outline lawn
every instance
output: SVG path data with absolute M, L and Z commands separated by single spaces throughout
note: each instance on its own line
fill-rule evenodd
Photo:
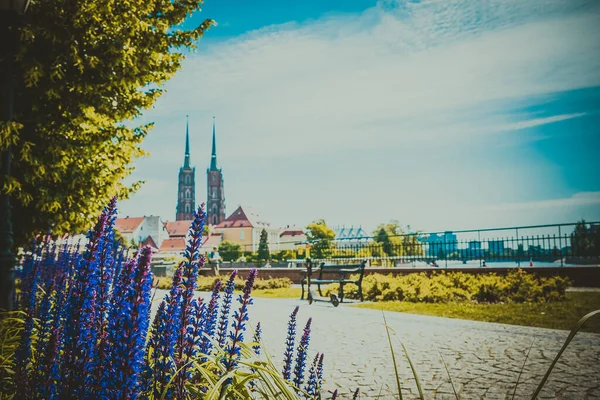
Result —
M 398 301 L 357 304 L 356 307 L 418 314 L 470 320 L 557 329 L 570 330 L 582 316 L 593 310 L 600 309 L 600 292 L 566 292 L 567 300 L 562 302 L 542 303 L 507 304 L 423 303 L 417 303 Z M 597 315 L 586 323 L 582 331 L 600 333 L 600 317 Z
M 301 295 L 301 288 L 288 287 L 290 288 L 266 289 L 261 289 L 253 290 L 252 293 L 253 296 L 259 298 L 294 298 L 299 299 Z

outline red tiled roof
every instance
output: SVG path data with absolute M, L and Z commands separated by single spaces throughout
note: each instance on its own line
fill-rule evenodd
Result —
M 202 245 L 203 248 L 207 248 L 218 247 L 218 246 L 222 240 L 222 235 L 211 235 Z
M 184 250 L 186 245 L 185 240 L 186 239 L 182 237 L 178 237 L 176 238 L 172 238 L 164 240 L 160 248 L 160 251 L 182 251 Z
M 136 217 L 132 218 L 126 217 L 128 218 L 117 218 L 115 222 L 115 228 L 119 230 L 120 232 L 125 233 L 130 233 L 134 232 L 144 219 L 143 217 Z
M 155 243 L 151 236 L 149 236 L 143 241 L 142 246 L 150 246 L 154 249 L 158 249 L 158 247 Z
M 192 222 L 192 220 L 181 220 L 177 221 L 168 221 L 164 223 L 165 226 L 168 232 L 170 237 L 185 237 L 188 232 Z
M 271 224 L 262 221 L 258 214 L 252 210 L 248 208 L 245 211 L 240 205 L 231 215 L 219 224 L 214 227 L 217 228 L 230 228 L 253 227 L 257 228 L 264 227 L 269 227 Z
M 280 236 L 298 236 L 305 235 L 305 233 L 300 229 L 287 229 L 280 234 Z

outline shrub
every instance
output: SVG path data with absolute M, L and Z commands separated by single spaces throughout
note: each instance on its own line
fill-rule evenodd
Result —
M 363 279 L 363 292 L 365 300 L 372 301 L 400 301 L 433 303 L 468 302 L 488 303 L 507 302 L 521 303 L 526 302 L 542 302 L 559 301 L 565 299 L 565 291 L 571 282 L 566 278 L 560 277 L 541 278 L 520 269 L 508 272 L 507 276 L 499 276 L 495 274 L 471 274 L 460 272 L 435 272 L 428 276 L 426 273 L 415 273 L 399 276 L 376 274 L 367 275 Z M 353 285 L 344 285 L 344 296 L 348 298 L 359 298 L 355 293 L 358 288 Z M 329 284 L 325 290 L 327 296 L 332 292 L 338 292 L 339 284 Z
M 286 277 L 282 278 L 274 278 L 264 279 L 256 278 L 254 285 L 254 289 L 258 290 L 269 289 L 279 289 L 291 287 L 292 282 L 289 278 Z M 199 276 L 197 280 L 197 285 L 196 289 L 200 291 L 211 291 L 215 283 L 219 281 L 223 282 L 228 278 L 224 276 L 212 277 Z M 155 287 L 167 290 L 171 288 L 173 280 L 172 277 L 160 277 L 155 279 Z M 238 277 L 235 281 L 235 289 L 240 290 L 244 289 L 245 281 Z
M 201 206 L 195 214 L 183 262 L 178 265 L 168 293 L 161 302 L 154 318 L 150 322 L 152 273 L 150 268 L 151 247 L 144 247 L 129 260 L 115 244 L 113 227 L 116 216 L 116 199 L 113 199 L 89 234 L 85 254 L 79 254 L 67 248 L 59 249 L 50 241 L 38 244 L 22 264 L 18 303 L 22 311 L 22 319 L 1 315 L 2 353 L 0 398 L 142 398 L 159 399 L 216 398 L 239 399 L 257 398 L 310 399 L 321 398 L 323 358 L 319 353 L 307 369 L 311 318 L 307 323 L 298 347 L 289 346 L 284 359 L 294 371 L 293 381 L 282 376 L 269 358 L 261 358 L 260 330 L 260 324 L 249 342 L 245 336 L 257 271 L 251 269 L 234 306 L 233 290 L 238 286 L 237 271 L 225 281 L 212 279 L 212 294 L 209 301 L 195 297 L 198 271 L 204 265 L 199 253 L 205 213 Z M 296 308 L 286 343 L 293 343 L 296 336 Z M 281 280 L 269 285 L 282 285 Z

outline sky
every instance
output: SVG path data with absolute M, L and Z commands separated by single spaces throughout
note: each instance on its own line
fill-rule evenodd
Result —
M 297 0 L 206 0 L 202 11 L 191 16 L 185 24 L 194 27 L 207 17 L 217 21 L 183 62 L 181 70 L 164 86 L 165 94 L 136 122 L 156 124 L 142 145 L 151 155 L 135 162 L 135 171 L 125 182 L 146 181 L 137 194 L 120 203 L 120 216 L 160 215 L 164 220 L 175 220 L 178 171 L 184 160 L 186 114 L 189 118 L 192 165 L 196 167 L 196 202 L 206 199 L 206 169 L 210 162 L 213 115 L 216 119 L 218 165 L 224 174 L 227 216 L 240 205 L 252 208 L 275 226 L 303 226 L 323 217 L 329 225 L 355 225 L 371 231 L 380 223 L 396 220 L 414 230 L 436 231 L 575 222 L 581 219 L 600 222 L 600 0 L 423 0 L 419 1 Z

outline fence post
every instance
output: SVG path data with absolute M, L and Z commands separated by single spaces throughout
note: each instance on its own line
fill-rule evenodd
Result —
M 517 248 L 517 267 L 521 268 L 520 267 L 520 252 L 519 239 L 518 228 L 516 228 L 516 232 Z
M 563 267 L 564 266 L 563 261 L 563 250 L 562 243 L 561 226 L 559 225 L 558 224 L 559 242 L 560 260 L 561 265 L 559 266 Z
M 483 247 L 481 241 L 480 235 L 480 231 L 478 231 L 478 248 L 479 246 L 478 250 L 476 245 L 476 248 L 478 257 L 480 265 L 480 267 L 482 267 L 482 263 Z

